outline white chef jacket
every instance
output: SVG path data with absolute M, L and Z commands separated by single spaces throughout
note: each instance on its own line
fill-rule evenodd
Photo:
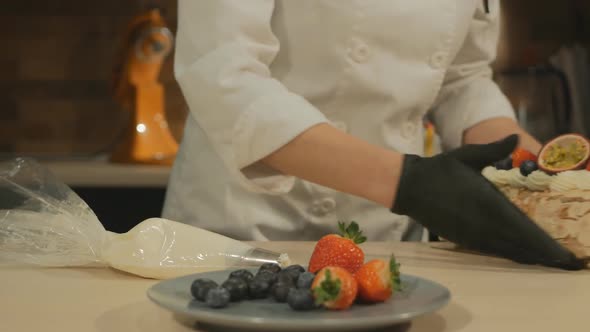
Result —
M 315 124 L 327 123 L 373 144 L 412 154 L 423 154 L 423 116 L 431 115 L 445 148 L 455 148 L 461 145 L 463 130 L 481 121 L 496 117 L 515 117 L 511 106 L 492 79 L 489 64 L 494 59 L 499 29 L 499 1 L 489 0 L 489 12 L 479 0 L 181 0 L 178 6 L 179 22 L 176 39 L 175 74 L 190 109 L 181 146 L 174 164 L 167 192 L 163 216 L 244 240 L 314 240 L 336 229 L 337 221 L 357 220 L 370 240 L 397 240 L 416 237 L 414 223 L 370 201 L 278 173 L 258 162 Z

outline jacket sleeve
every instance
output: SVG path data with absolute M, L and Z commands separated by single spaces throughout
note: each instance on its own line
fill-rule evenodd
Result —
M 492 71 L 490 65 L 496 55 L 496 50 L 499 34 L 499 0 L 490 0 L 489 5 L 489 13 L 486 12 L 480 0 L 475 12 L 466 37 L 461 48 L 446 73 L 441 90 L 433 107 L 432 117 L 442 141 L 443 148 L 452 149 L 461 145 L 464 131 L 475 124 L 488 119 L 499 117 L 515 118 L 514 111 L 509 101 L 492 79 Z
M 288 192 L 292 187 L 294 178 L 280 174 L 256 162 L 275 151 L 312 126 L 327 121 L 322 113 L 302 97 L 288 91 L 285 86 L 271 76 L 269 67 L 279 50 L 279 43 L 271 29 L 271 19 L 274 8 L 274 0 L 180 0 L 178 6 L 178 26 L 176 39 L 175 76 L 190 109 L 189 116 L 193 116 L 230 172 L 248 190 L 273 194 Z

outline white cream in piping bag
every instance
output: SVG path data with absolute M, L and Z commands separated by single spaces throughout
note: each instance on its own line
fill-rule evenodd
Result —
M 288 266 L 291 262 L 286 254 L 273 253 L 207 230 L 161 218 L 152 218 L 142 222 L 128 232 L 123 234 L 110 233 L 102 250 L 101 259 L 114 268 L 148 278 L 165 279 L 199 272 L 232 268 L 257 266 L 267 262 L 276 262 L 283 266 Z
M 533 172 L 527 176 L 523 176 L 518 168 L 514 168 L 509 170 L 499 170 L 492 166 L 488 166 L 482 171 L 482 175 L 496 185 L 506 185 L 521 188 L 526 188 L 532 191 L 543 191 L 548 190 L 561 192 L 578 189 L 585 190 L 590 190 L 590 172 L 585 170 L 578 170 L 561 172 L 555 175 L 549 175 L 539 170 Z

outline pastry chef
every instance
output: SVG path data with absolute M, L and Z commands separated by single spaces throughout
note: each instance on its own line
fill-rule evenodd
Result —
M 491 79 L 490 62 L 494 59 L 498 36 L 500 10 L 498 0 L 396 0 L 357 1 L 349 0 L 179 0 L 175 74 L 190 109 L 181 146 L 169 182 L 163 216 L 242 240 L 314 240 L 336 230 L 337 221 L 357 221 L 370 241 L 427 240 L 428 230 L 458 244 L 523 262 L 571 268 L 579 266 L 572 254 L 555 243 L 479 174 L 482 167 L 508 156 L 517 144 L 536 153 L 541 148 L 538 142 L 517 125 L 510 103 Z M 426 115 L 434 122 L 446 152 L 432 157 L 423 157 L 423 119 Z

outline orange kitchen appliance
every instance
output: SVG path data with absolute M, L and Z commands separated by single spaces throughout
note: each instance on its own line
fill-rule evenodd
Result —
M 178 149 L 178 143 L 170 132 L 165 113 L 165 92 L 162 84 L 158 81 L 163 62 L 172 50 L 174 39 L 158 9 L 153 9 L 135 16 L 127 27 L 115 68 L 114 79 L 114 93 L 116 101 L 126 110 L 130 112 L 130 121 L 122 140 L 114 149 L 111 155 L 111 161 L 119 163 L 138 163 L 168 165 L 172 164 Z

